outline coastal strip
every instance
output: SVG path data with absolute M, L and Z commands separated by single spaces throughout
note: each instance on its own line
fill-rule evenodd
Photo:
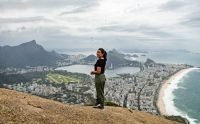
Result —
M 183 117 L 187 119 L 188 123 L 195 124 L 196 124 L 196 119 L 189 117 L 186 113 L 182 112 L 175 107 L 173 99 L 174 99 L 173 91 L 178 88 L 177 86 L 181 79 L 190 72 L 194 70 L 198 69 L 200 68 L 186 68 L 188 69 L 183 69 L 179 71 L 173 75 L 168 79 L 164 81 L 159 91 L 159 94 L 157 102 L 157 107 L 160 114 L 160 115 L 167 116 L 173 116 L 171 115 L 179 116 Z
M 163 83 L 159 91 L 159 94 L 157 102 L 157 106 L 159 111 L 161 115 L 170 115 L 170 114 L 167 109 L 170 109 L 166 107 L 167 102 L 166 104 L 165 101 L 166 103 L 166 93 L 169 93 L 165 91 L 167 90 L 171 91 L 173 90 L 168 88 L 170 88 L 170 85 L 177 85 L 178 82 L 180 82 L 176 80 L 180 80 L 183 76 L 195 68 L 186 68 L 188 69 L 183 69 L 179 71 L 173 75 L 169 77 L 169 79 L 163 81 Z M 176 83 L 177 84 L 172 84 L 172 83 Z

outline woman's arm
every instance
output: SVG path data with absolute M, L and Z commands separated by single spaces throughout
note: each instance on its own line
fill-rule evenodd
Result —
M 91 71 L 91 75 L 96 74 L 100 74 L 101 72 L 101 67 L 97 67 L 97 70 L 95 71 Z

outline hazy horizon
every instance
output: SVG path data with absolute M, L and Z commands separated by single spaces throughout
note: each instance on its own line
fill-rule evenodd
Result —
M 161 49 L 172 50 L 183 49 L 195 52 L 200 52 L 199 45 L 200 47 L 200 37 L 199 33 L 200 29 L 200 2 L 197 0 L 184 1 L 186 0 L 161 0 L 157 1 L 151 0 L 146 1 L 130 0 L 126 0 L 122 1 L 118 0 L 73 0 L 75 1 L 63 0 L 56 1 L 50 0 L 44 0 L 40 1 L 30 0 L 21 0 L 4 1 L 0 1 L 0 8 L 1 12 L 0 19 L 0 46 L 9 45 L 14 46 L 34 39 L 39 44 L 43 46 L 48 50 L 69 49 L 96 49 L 100 47 L 108 49 L 114 49 L 112 48 L 121 49 L 154 50 L 163 50 Z
M 156 52 L 175 52 L 173 51 L 180 52 L 185 52 L 200 53 L 200 52 L 196 51 L 191 51 L 187 49 L 167 49 L 169 48 L 161 49 L 150 49 L 146 48 L 148 49 L 142 48 L 107 48 L 104 50 L 109 51 L 114 50 L 114 49 L 118 51 L 118 52 L 125 53 L 139 53 Z M 63 53 L 67 54 L 70 53 L 68 54 L 75 53 L 71 55 L 77 55 L 82 53 L 82 51 L 84 55 L 96 54 L 96 50 L 101 47 L 85 48 L 57 48 L 49 49 L 45 46 L 41 45 L 45 50 L 50 51 L 55 51 L 59 53 Z M 32 41 L 28 41 L 28 42 L 21 43 L 14 45 L 3 45 L 1 46 L 0 44 L 0 47 L 3 47 L 8 46 L 13 47 L 21 45 L 25 43 L 31 42 L 34 41 L 36 42 L 36 44 L 40 45 L 42 44 L 37 43 L 37 41 L 33 40 Z

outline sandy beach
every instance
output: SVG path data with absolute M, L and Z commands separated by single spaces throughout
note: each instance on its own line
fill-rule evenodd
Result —
M 188 72 L 192 70 L 194 68 L 187 68 L 189 69 L 185 69 L 181 70 L 175 74 L 170 77 L 169 79 L 165 80 L 164 81 L 160 89 L 158 98 L 157 102 L 157 106 L 159 110 L 161 115 L 169 115 L 166 110 L 166 108 L 164 100 L 165 91 L 171 84 L 171 82 L 172 84 L 175 79 L 176 81 L 176 78 L 181 76 L 182 75 L 183 75 Z

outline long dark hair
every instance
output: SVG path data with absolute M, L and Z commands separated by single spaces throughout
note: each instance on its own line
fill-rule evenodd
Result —
M 102 53 L 105 60 L 106 62 L 107 60 L 107 52 L 102 48 L 97 49 L 100 50 Z

